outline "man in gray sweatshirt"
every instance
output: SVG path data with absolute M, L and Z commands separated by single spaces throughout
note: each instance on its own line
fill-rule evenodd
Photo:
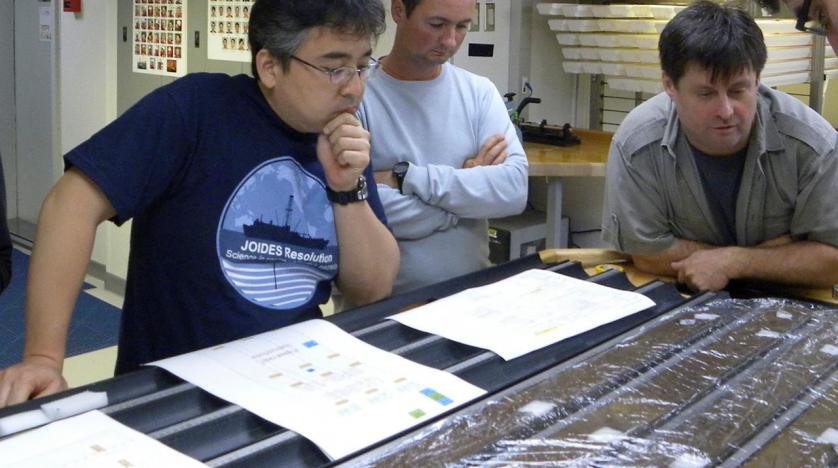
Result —
M 388 222 L 399 244 L 401 255 L 400 271 L 393 292 L 402 292 L 488 267 L 488 218 L 502 217 L 520 213 L 525 207 L 527 196 L 527 160 L 498 90 L 487 78 L 475 75 L 447 62 L 461 45 L 470 26 L 475 4 L 474 0 L 392 0 L 391 12 L 397 28 L 393 49 L 370 76 L 367 90 L 359 113 L 362 123 L 371 133 L 371 158 Z

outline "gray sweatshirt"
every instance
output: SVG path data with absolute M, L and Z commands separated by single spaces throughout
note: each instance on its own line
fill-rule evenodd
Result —
M 371 133 L 371 157 L 374 170 L 390 170 L 397 161 L 409 161 L 410 166 L 403 184 L 403 193 L 384 185 L 377 186 L 389 224 L 399 244 L 401 255 L 401 267 L 394 292 L 402 292 L 488 267 L 488 219 L 521 213 L 526 205 L 528 176 L 526 156 L 498 91 L 489 80 L 446 63 L 439 77 L 430 81 L 398 81 L 378 68 L 369 79 L 359 115 L 363 124 Z M 462 169 L 464 161 L 477 155 L 482 144 L 495 134 L 506 135 L 509 156 L 502 165 Z

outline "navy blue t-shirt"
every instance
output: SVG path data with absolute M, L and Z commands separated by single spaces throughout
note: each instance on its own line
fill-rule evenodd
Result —
M 288 127 L 271 109 L 252 77 L 202 73 L 189 75 L 149 94 L 123 115 L 65 156 L 66 165 L 80 169 L 102 190 L 116 210 L 116 224 L 132 219 L 131 247 L 116 372 L 134 370 L 141 364 L 322 316 L 318 306 L 329 299 L 331 282 L 337 274 L 339 253 L 332 206 L 326 197 L 324 172 L 316 157 L 316 134 L 302 134 Z M 386 219 L 374 184 L 369 184 L 369 204 L 382 222 Z M 367 180 L 374 180 L 370 167 L 366 169 Z
M 747 154 L 747 147 L 734 155 L 722 156 L 714 156 L 706 154 L 691 146 L 692 151 L 706 195 L 706 199 L 724 239 L 724 245 L 737 245 L 736 226 L 736 208 L 743 170 Z

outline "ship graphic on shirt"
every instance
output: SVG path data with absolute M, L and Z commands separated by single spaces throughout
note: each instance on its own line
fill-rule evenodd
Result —
M 325 184 L 290 157 L 281 157 L 264 162 L 242 180 L 228 201 L 219 224 L 217 243 L 220 267 L 229 284 L 245 299 L 262 307 L 277 310 L 293 309 L 309 304 L 321 284 L 330 282 L 336 277 L 338 264 L 338 247 L 332 207 L 326 196 Z
M 275 224 L 270 221 L 265 223 L 261 218 L 254 220 L 252 224 L 242 224 L 244 235 L 250 238 L 255 238 L 282 243 L 288 243 L 312 249 L 322 249 L 328 244 L 328 240 L 313 237 L 292 230 L 290 223 L 293 210 L 294 195 L 290 195 L 286 208 L 286 215 L 283 225 Z

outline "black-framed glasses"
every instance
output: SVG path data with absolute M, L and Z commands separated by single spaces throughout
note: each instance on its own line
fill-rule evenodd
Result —
M 371 71 L 377 65 L 378 61 L 370 57 L 367 66 L 358 68 L 351 66 L 346 66 L 335 68 L 327 68 L 318 66 L 304 60 L 291 54 L 290 58 L 328 75 L 331 83 L 338 86 L 346 85 L 356 74 L 363 82 L 367 79 Z
M 797 21 L 795 27 L 798 31 L 811 33 L 812 34 L 823 36 L 827 35 L 828 25 L 826 25 L 819 19 L 810 19 L 809 17 L 812 0 L 804 0 L 802 5 L 796 16 Z

